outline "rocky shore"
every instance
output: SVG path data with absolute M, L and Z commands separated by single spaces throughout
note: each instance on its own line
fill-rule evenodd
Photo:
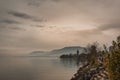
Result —
M 87 64 L 83 66 L 79 68 L 79 69 L 75 75 L 74 73 L 74 76 L 70 79 L 73 80 L 109 80 L 108 77 L 108 73 L 105 67 L 101 64 L 100 64 L 97 66 L 92 66 L 89 64 Z

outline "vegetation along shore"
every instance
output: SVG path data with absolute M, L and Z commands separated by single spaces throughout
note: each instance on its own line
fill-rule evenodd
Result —
M 120 80 L 120 36 L 118 36 L 117 39 L 118 40 L 112 41 L 112 45 L 108 47 L 105 45 L 103 45 L 103 49 L 101 49 L 99 48 L 97 43 L 95 43 L 91 45 L 90 44 L 87 48 L 87 53 L 85 53 L 79 54 L 79 52 L 78 50 L 76 54 L 73 54 L 61 55 L 60 58 L 70 58 L 75 59 L 79 62 L 85 62 L 85 64 L 78 69 L 78 70 L 71 79 L 72 80 Z

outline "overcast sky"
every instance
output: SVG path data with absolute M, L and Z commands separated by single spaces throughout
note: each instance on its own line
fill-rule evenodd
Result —
M 16 54 L 27 53 L 36 50 L 50 50 L 67 46 L 84 46 L 90 43 L 97 41 L 102 44 L 103 43 L 108 44 L 120 34 L 120 0 L 0 0 L 0 53 L 1 55 L 10 54 Z

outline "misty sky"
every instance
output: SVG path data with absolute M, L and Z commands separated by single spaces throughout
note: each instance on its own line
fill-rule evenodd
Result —
M 61 48 L 65 46 L 84 46 L 89 43 L 94 43 L 92 42 L 98 41 L 99 43 L 103 43 L 108 44 L 120 34 L 120 0 L 0 0 L 0 53 L 1 55 L 10 54 L 16 54 L 27 53 L 36 50 L 50 50 L 58 48 Z

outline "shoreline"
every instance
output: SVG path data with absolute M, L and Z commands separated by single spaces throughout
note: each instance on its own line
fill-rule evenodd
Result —
M 71 80 L 109 80 L 108 75 L 108 73 L 106 69 L 103 65 L 104 64 L 99 64 L 99 65 L 95 67 L 96 66 L 92 66 L 89 64 L 85 64 L 87 65 L 84 65 L 77 70 L 77 74 L 76 72 L 73 77 L 72 76 Z

